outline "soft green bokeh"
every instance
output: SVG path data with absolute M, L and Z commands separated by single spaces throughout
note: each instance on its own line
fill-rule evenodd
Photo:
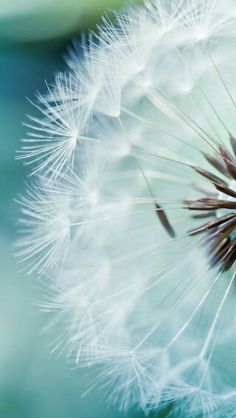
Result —
M 56 37 L 61 37 L 73 32 L 74 33 L 78 32 L 78 28 L 85 29 L 94 25 L 98 18 L 105 8 L 113 9 L 127 4 L 127 0 L 0 0 L 0 36 L 1 42 L 6 41 L 29 41 L 47 39 L 52 39 Z

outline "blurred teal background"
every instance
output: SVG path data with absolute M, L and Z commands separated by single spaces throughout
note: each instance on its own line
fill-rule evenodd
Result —
M 120 418 L 124 416 L 139 418 L 143 415 L 135 411 L 129 411 L 127 415 L 118 412 L 116 406 L 107 410 L 101 391 L 93 390 L 85 398 L 80 397 L 90 383 L 91 377 L 85 371 L 72 369 L 70 365 L 66 364 L 65 358 L 50 354 L 50 346 L 53 336 L 42 332 L 46 318 L 33 303 L 39 296 L 37 280 L 22 273 L 13 256 L 13 246 L 16 236 L 16 219 L 19 214 L 17 205 L 13 200 L 19 192 L 23 192 L 26 172 L 21 163 L 14 160 L 15 152 L 20 146 L 20 138 L 25 137 L 25 129 L 22 125 L 26 114 L 31 113 L 32 108 L 26 97 L 33 99 L 36 90 L 45 91 L 44 80 L 52 81 L 55 72 L 65 68 L 63 57 L 70 38 L 78 36 L 81 29 L 94 26 L 106 5 L 111 8 L 122 4 L 120 0 L 0 0 L 0 128 L 0 257 L 1 261 L 0 282 L 1 287 L 0 306 L 0 418 Z

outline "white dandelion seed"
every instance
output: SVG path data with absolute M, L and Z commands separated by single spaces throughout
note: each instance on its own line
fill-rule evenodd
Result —
M 22 238 L 18 243 L 19 250 L 16 254 L 20 261 L 27 261 L 28 270 L 29 274 L 35 271 L 42 274 L 49 270 L 55 269 L 57 263 L 62 262 L 68 249 L 70 241 L 70 234 L 71 226 L 69 202 L 69 197 L 66 192 L 62 197 L 63 188 L 58 195 L 58 190 L 54 189 L 54 193 L 52 193 L 52 188 L 48 190 L 46 182 L 40 179 L 32 185 L 27 187 L 27 194 L 19 199 L 21 207 L 22 216 L 19 220 L 21 227 Z
M 40 173 L 46 173 L 54 178 L 73 166 L 73 162 L 76 150 L 77 143 L 84 139 L 88 117 L 87 113 L 81 102 L 78 92 L 76 102 L 71 93 L 72 76 L 57 76 L 54 88 L 48 87 L 48 93 L 47 98 L 38 93 L 37 97 L 39 104 L 35 103 L 34 107 L 42 113 L 41 118 L 32 116 L 29 117 L 30 122 L 25 125 L 29 128 L 28 137 L 22 140 L 24 144 L 20 152 L 17 153 L 17 159 L 24 159 L 26 165 L 33 165 L 33 174 Z
M 196 417 L 236 417 L 235 368 L 236 335 L 235 331 L 236 271 L 236 64 L 235 55 L 236 25 L 236 4 L 234 0 L 147 0 L 144 7 L 131 8 L 126 12 L 118 13 L 115 24 L 106 18 L 97 35 L 90 35 L 81 57 L 77 45 L 68 52 L 69 73 L 58 75 L 45 96 L 39 95 L 41 118 L 32 116 L 30 124 L 31 133 L 18 156 L 31 165 L 35 179 L 26 197 L 21 198 L 24 234 L 20 242 L 19 259 L 28 262 L 29 273 L 35 271 L 47 277 L 47 292 L 42 308 L 55 314 L 51 323 L 58 328 L 58 336 L 52 348 L 64 353 L 78 366 L 93 366 L 97 375 L 85 393 L 97 385 L 101 387 L 109 403 L 115 403 L 124 410 L 137 405 L 146 412 L 171 405 L 173 416 Z

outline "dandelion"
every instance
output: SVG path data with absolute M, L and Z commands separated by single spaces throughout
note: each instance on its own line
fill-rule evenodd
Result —
M 147 0 L 143 7 L 134 7 L 116 15 L 116 23 L 105 18 L 102 26 L 83 46 L 83 57 L 79 56 L 77 46 L 70 49 L 67 59 L 69 67 L 67 74 L 58 75 L 45 96 L 39 95 L 35 106 L 42 114 L 30 117 L 30 134 L 18 156 L 32 166 L 33 184 L 29 182 L 27 197 L 21 197 L 24 232 L 18 254 L 20 260 L 29 261 L 29 272 L 35 271 L 46 278 L 48 287 L 43 309 L 54 313 L 53 324 L 58 324 L 58 335 L 53 348 L 62 351 L 78 366 L 89 366 L 96 369 L 96 376 L 87 391 L 98 385 L 107 395 L 107 403 L 116 403 L 123 411 L 135 405 L 147 413 L 171 404 L 174 416 L 195 417 L 236 417 L 235 362 L 236 338 L 235 330 L 236 272 L 236 70 L 235 51 L 236 29 L 236 4 L 234 0 Z

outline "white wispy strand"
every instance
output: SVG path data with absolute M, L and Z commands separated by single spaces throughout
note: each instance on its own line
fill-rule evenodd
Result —
M 83 45 L 83 58 L 76 45 L 70 49 L 67 57 L 68 73 L 57 75 L 53 86 L 48 86 L 46 95 L 38 94 L 34 107 L 36 112 L 26 125 L 29 131 L 17 156 L 32 168 L 25 196 L 19 198 L 22 214 L 20 221 L 23 230 L 17 257 L 26 264 L 29 273 L 35 272 L 47 279 L 45 298 L 42 308 L 55 314 L 51 322 L 59 331 L 53 349 L 64 353 L 78 366 L 96 366 L 96 375 L 86 392 L 98 385 L 107 395 L 108 403 L 116 403 L 124 410 L 137 405 L 147 413 L 173 403 L 172 416 L 189 417 L 236 417 L 235 366 L 236 335 L 235 303 L 236 299 L 234 265 L 226 272 L 209 264 L 210 243 L 206 236 L 193 235 L 190 230 L 202 225 L 204 220 L 193 219 L 185 201 L 202 197 L 202 190 L 219 199 L 230 199 L 196 170 L 200 167 L 210 170 L 205 154 L 219 154 L 219 144 L 228 147 L 230 136 L 236 135 L 236 62 L 235 57 L 236 23 L 236 2 L 231 0 L 147 0 L 144 7 L 135 7 L 117 14 L 115 23 L 106 18 L 96 34 L 91 34 Z M 163 217 L 163 209 L 174 230 L 169 230 Z M 227 208 L 217 211 L 217 217 L 228 214 Z M 229 185 L 235 191 L 235 181 Z M 221 179 L 227 180 L 224 170 Z M 226 262 L 226 253 L 220 260 Z

